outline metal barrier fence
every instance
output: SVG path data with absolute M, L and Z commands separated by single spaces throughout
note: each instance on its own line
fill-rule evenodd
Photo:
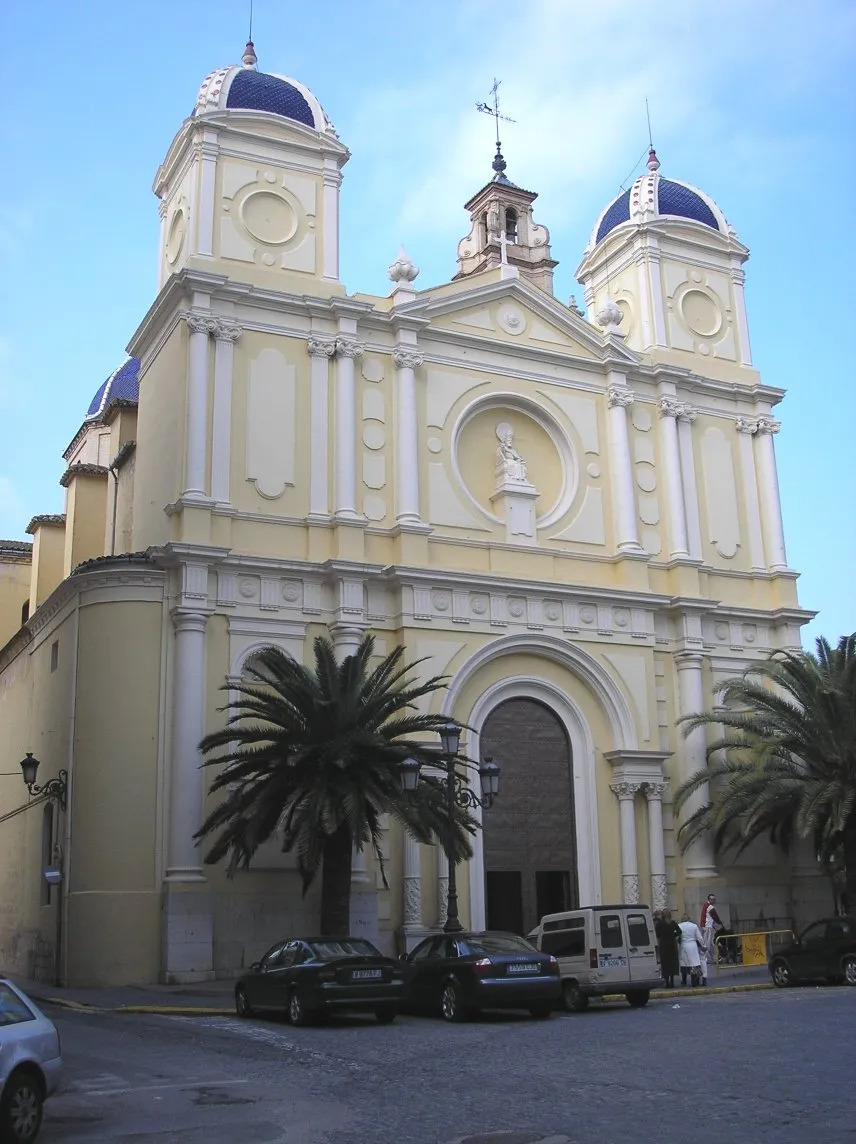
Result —
M 716 959 L 715 965 L 753 966 L 766 965 L 775 948 L 786 944 L 793 939 L 793 932 L 790 928 L 746 933 L 728 933 L 719 935 L 715 940 Z

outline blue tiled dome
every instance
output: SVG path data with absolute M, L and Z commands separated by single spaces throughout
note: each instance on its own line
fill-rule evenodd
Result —
M 284 79 L 245 67 L 236 73 L 229 88 L 226 107 L 230 109 L 242 109 L 264 111 L 282 116 L 312 128 L 316 127 L 314 113 L 304 95 L 294 86 Z
M 86 413 L 85 421 L 100 416 L 111 402 L 120 400 L 137 402 L 139 395 L 139 373 L 140 363 L 138 359 L 130 357 L 102 383 L 92 400 Z
M 686 184 L 662 178 L 657 178 L 657 213 L 661 216 L 687 218 L 703 224 L 715 230 L 720 230 L 720 224 L 710 206 L 698 192 Z M 602 215 L 597 228 L 595 241 L 599 242 L 616 227 L 630 220 L 631 196 L 634 188 L 630 188 L 614 200 Z

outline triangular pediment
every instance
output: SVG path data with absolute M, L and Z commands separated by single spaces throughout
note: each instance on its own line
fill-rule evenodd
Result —
M 431 322 L 422 335 L 443 331 L 455 340 L 493 342 L 535 355 L 540 353 L 559 354 L 591 362 L 601 362 L 607 359 L 636 363 L 638 356 L 615 337 L 606 337 L 584 319 L 521 277 L 479 284 L 461 290 L 459 281 L 449 293 L 433 292 L 406 307 L 407 311 Z

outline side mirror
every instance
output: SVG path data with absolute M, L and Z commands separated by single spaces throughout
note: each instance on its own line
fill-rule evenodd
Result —
M 409 960 L 409 956 L 407 953 L 403 953 L 399 955 L 399 961 L 404 962 L 408 962 Z
M 261 967 L 261 962 L 255 961 L 249 967 L 250 972 L 256 972 L 260 971 Z

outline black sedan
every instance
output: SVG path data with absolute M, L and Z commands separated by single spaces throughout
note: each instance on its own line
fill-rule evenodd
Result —
M 856 986 L 856 916 L 839 916 L 820 920 L 812 924 L 789 945 L 772 954 L 769 964 L 774 984 L 782 988 L 802 980 L 822 980 Z
M 277 943 L 237 981 L 235 989 L 236 1008 L 239 1015 L 246 1017 L 263 1010 L 277 1010 L 286 1012 L 292 1025 L 301 1026 L 326 1013 L 351 1010 L 372 1012 L 380 1023 L 391 1023 L 397 1015 L 405 995 L 409 972 L 401 963 L 384 956 L 367 940 L 352 937 L 334 938 L 323 937 L 291 940 Z
M 549 1017 L 561 995 L 558 961 L 554 957 L 541 953 L 524 938 L 505 932 L 443 934 L 426 939 L 407 956 L 406 961 L 413 971 L 410 1006 L 417 1010 L 439 1012 L 449 1022 L 465 1021 L 481 1009 L 527 1009 L 533 1017 L 544 1019 Z

